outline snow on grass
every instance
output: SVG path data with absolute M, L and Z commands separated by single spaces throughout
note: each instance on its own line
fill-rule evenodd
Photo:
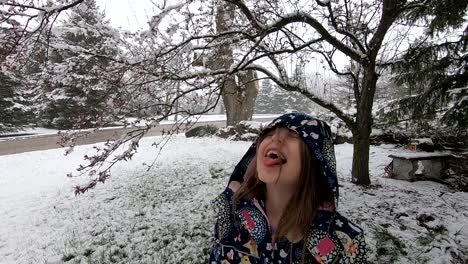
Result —
M 14 132 L 0 132 L 0 136 L 4 137 L 8 136 L 23 135 L 42 135 L 57 134 L 59 130 L 55 129 L 51 129 L 39 127 L 26 127 L 28 128 L 19 129 L 18 131 Z
M 219 178 L 217 172 L 231 169 L 250 143 L 233 143 L 218 139 L 193 140 L 178 137 L 165 148 L 154 169 L 147 172 L 142 162 L 151 163 L 156 153 L 151 147 L 151 138 L 144 139 L 140 151 L 132 162 L 120 163 L 113 171 L 113 176 L 109 181 L 88 193 L 74 197 L 73 186 L 86 178 L 65 178 L 66 173 L 79 164 L 83 155 L 91 150 L 90 146 L 77 147 L 70 157 L 63 157 L 63 150 L 40 151 L 0 157 L 0 192 L 2 223 L 0 227 L 0 263 L 59 263 L 67 259 L 71 263 L 79 263 L 84 260 L 90 263 L 107 263 L 117 261 L 128 263 L 178 263 L 185 261 L 204 263 L 213 221 L 208 208 L 210 200 L 223 189 L 227 178 Z M 214 180 L 210 171 L 216 176 Z
M 0 157 L 0 263 L 206 263 L 214 220 L 210 208 L 210 202 L 225 186 L 230 173 L 251 143 L 245 142 L 233 142 L 216 138 L 186 138 L 178 135 L 165 147 L 154 168 L 148 172 L 142 163 L 152 163 L 157 151 L 150 146 L 155 138 L 143 138 L 139 152 L 132 161 L 118 164 L 113 170 L 110 180 L 87 193 L 74 197 L 73 186 L 87 178 L 68 178 L 64 176 L 79 164 L 83 155 L 91 151 L 91 146 L 80 146 L 68 157 L 63 157 L 63 150 L 39 151 Z M 362 226 L 366 233 L 370 262 L 385 263 L 464 263 L 468 254 L 468 197 L 466 193 L 452 192 L 442 185 L 431 182 L 416 182 L 412 183 L 384 178 L 383 169 L 390 160 L 387 155 L 403 151 L 387 145 L 371 148 L 371 170 L 373 185 L 369 188 L 356 186 L 350 182 L 352 154 L 352 144 L 336 145 L 341 192 L 339 211 Z
M 71 132 L 75 131 L 77 132 L 94 131 L 95 128 L 84 129 L 74 130 L 64 130 L 52 129 L 40 127 L 25 127 L 27 128 L 22 128 L 15 132 L 0 132 L 0 141 L 4 140 L 8 140 L 20 138 L 27 138 L 40 136 L 47 135 L 56 135 L 60 132 Z M 206 115 L 201 115 L 188 117 L 184 117 L 178 116 L 178 123 L 197 122 L 203 122 L 226 121 L 226 114 L 208 114 Z M 145 127 L 153 122 L 152 120 L 142 120 L 135 118 L 131 117 L 126 119 L 127 122 L 132 124 L 132 126 L 141 127 Z M 279 114 L 254 114 L 252 119 L 271 119 L 275 118 L 279 116 Z M 109 130 L 114 129 L 123 128 L 123 124 L 117 122 L 112 126 L 99 128 L 99 130 Z M 168 117 L 168 120 L 164 120 L 159 123 L 160 125 L 175 124 L 174 115 Z M 245 121 L 251 126 L 256 123 L 261 124 L 261 122 L 249 121 Z
M 352 145 L 345 144 L 336 146 L 337 164 L 342 187 L 339 208 L 362 226 L 365 231 L 370 250 L 370 262 L 385 263 L 466 263 L 468 254 L 468 193 L 458 192 L 453 192 L 445 186 L 438 183 L 428 181 L 410 182 L 384 178 L 384 168 L 391 160 L 387 155 L 409 152 L 405 150 L 397 149 L 390 145 L 383 145 L 379 147 L 371 147 L 370 160 L 370 169 L 372 186 L 368 188 L 359 187 L 350 183 L 349 176 L 351 172 L 352 150 Z
M 186 123 L 187 122 L 198 122 L 221 121 L 226 121 L 226 114 L 205 114 L 207 115 L 185 116 L 178 116 L 178 122 Z M 131 123 L 137 126 L 145 126 L 153 121 L 150 121 L 137 119 L 137 118 L 130 117 L 125 119 L 129 123 Z M 279 114 L 255 114 L 251 117 L 254 119 L 264 118 L 267 119 L 272 119 L 281 115 Z M 175 115 L 170 115 L 167 119 L 160 122 L 159 124 L 175 124 Z M 248 123 L 250 121 L 244 121 Z

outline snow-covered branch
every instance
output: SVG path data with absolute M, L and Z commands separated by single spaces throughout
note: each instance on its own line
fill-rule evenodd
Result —
M 320 22 L 309 14 L 301 11 L 296 12 L 287 14 L 283 16 L 274 22 L 270 24 L 261 26 L 249 17 L 253 17 L 252 13 L 245 4 L 241 1 L 233 1 L 233 3 L 237 5 L 252 24 L 252 25 L 259 33 L 266 34 L 270 34 L 280 30 L 285 27 L 291 24 L 304 23 L 310 26 L 316 30 L 320 35 L 323 39 L 354 60 L 358 62 L 362 62 L 365 57 L 364 53 L 358 51 L 353 48 L 348 46 L 341 41 L 330 33 Z

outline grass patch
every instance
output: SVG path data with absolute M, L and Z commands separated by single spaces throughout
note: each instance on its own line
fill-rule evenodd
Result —
M 379 263 L 393 263 L 398 261 L 401 255 L 407 255 L 406 247 L 404 243 L 400 239 L 393 235 L 386 229 L 380 229 L 375 233 L 375 237 L 377 241 L 376 246 L 376 252 Z

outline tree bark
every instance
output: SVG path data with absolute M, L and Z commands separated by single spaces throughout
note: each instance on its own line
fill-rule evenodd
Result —
M 224 82 L 223 93 L 223 100 L 226 108 L 227 124 L 229 126 L 235 125 L 243 120 L 252 120 L 255 102 L 259 90 L 256 71 L 250 70 L 246 72 L 237 74 L 238 79 L 237 83 L 233 77 Z
M 354 150 L 353 151 L 352 174 L 352 182 L 361 185 L 370 185 L 369 166 L 370 134 L 371 134 L 373 121 L 372 116 L 372 109 L 378 75 L 375 70 L 375 59 L 374 62 L 365 66 L 362 81 L 362 85 L 363 85 L 360 96 L 357 101 L 357 112 L 355 125 L 352 129 Z
M 379 76 L 376 71 L 376 66 L 377 56 L 387 32 L 390 27 L 396 19 L 399 13 L 398 4 L 399 0 L 384 0 L 382 10 L 383 13 L 377 29 L 369 44 L 369 49 L 367 53 L 367 60 L 360 62 L 364 69 L 362 81 L 361 83 L 362 87 L 361 92 L 358 96 L 357 101 L 357 108 L 356 123 L 352 130 L 354 145 L 352 171 L 352 182 L 362 185 L 370 185 L 369 167 L 370 134 L 371 134 L 373 122 L 372 115 L 372 109 L 376 88 L 377 80 Z
M 352 182 L 361 185 L 370 185 L 369 168 L 369 152 L 370 146 L 369 139 L 369 135 L 363 135 L 366 133 L 360 133 L 357 135 L 353 134 L 354 146 L 352 166 Z
M 251 120 L 253 113 L 256 98 L 258 94 L 258 83 L 256 71 L 250 70 L 244 73 L 239 73 L 234 76 L 228 76 L 218 85 L 221 85 L 223 101 L 224 101 L 228 126 L 233 126 L 243 120 Z M 216 15 L 216 28 L 218 33 L 224 32 L 230 30 L 230 19 L 233 20 L 235 15 L 234 11 L 235 7 L 231 4 L 224 2 L 219 2 Z M 233 48 L 223 42 L 219 47 L 216 53 L 212 60 L 212 68 L 217 69 L 228 69 L 234 64 L 233 53 Z

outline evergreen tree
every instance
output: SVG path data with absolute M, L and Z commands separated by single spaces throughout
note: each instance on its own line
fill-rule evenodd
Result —
M 40 72 L 41 83 L 46 105 L 41 112 L 41 118 L 46 126 L 61 128 L 81 128 L 94 127 L 103 122 L 112 114 L 113 110 L 110 104 L 111 96 L 117 92 L 118 86 L 113 83 L 118 76 L 112 64 L 112 59 L 119 53 L 116 42 L 118 35 L 115 30 L 110 27 L 109 22 L 105 20 L 105 15 L 99 11 L 95 0 L 84 2 L 72 10 L 68 19 L 61 25 L 54 29 L 47 56 L 48 61 L 47 67 Z
M 281 114 L 287 111 L 296 111 L 308 113 L 312 112 L 313 103 L 300 93 L 296 92 L 289 92 L 282 89 L 276 85 L 272 85 L 270 80 L 266 79 L 268 80 L 263 80 L 259 94 L 256 101 L 255 109 L 255 113 L 260 114 Z
M 406 88 L 406 95 L 401 99 L 392 102 L 382 116 L 385 121 L 391 123 L 397 123 L 403 120 L 412 122 L 419 131 L 431 131 L 443 128 L 452 133 L 464 132 L 468 126 L 468 71 L 468 55 L 467 51 L 468 37 L 468 27 L 464 18 L 467 14 L 467 2 L 462 0 L 453 0 L 449 1 L 429 1 L 429 5 L 424 5 L 414 10 L 406 17 L 410 23 L 422 23 L 426 29 L 426 35 L 410 46 L 401 58 L 392 63 L 388 64 L 395 75 L 395 80 L 397 84 Z
M 26 124 L 31 121 L 31 110 L 26 99 L 24 97 L 24 92 L 22 88 L 22 83 L 20 83 L 19 79 L 12 70 L 7 72 L 5 67 L 0 67 L 0 132 L 4 132 L 15 131 L 22 128 Z M 0 47 L 0 57 L 6 56 L 6 46 Z M 4 28 L 0 28 L 0 38 L 3 38 L 8 29 Z
M 0 132 L 11 131 L 15 131 L 19 129 L 23 126 L 28 123 L 30 117 L 30 108 L 26 105 L 27 103 L 19 91 L 20 83 L 16 81 L 4 74 L 5 73 L 0 72 Z

